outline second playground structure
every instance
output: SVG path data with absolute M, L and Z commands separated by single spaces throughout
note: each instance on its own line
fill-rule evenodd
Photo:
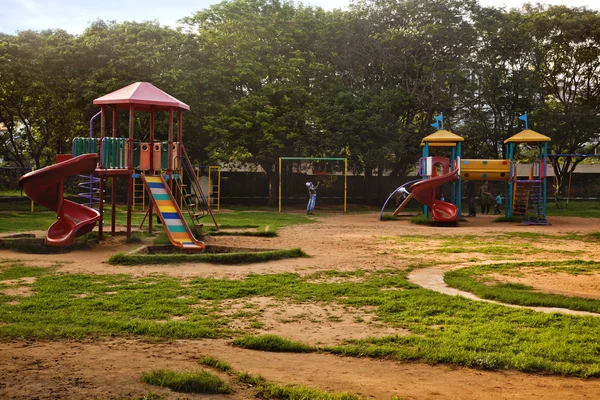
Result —
M 387 203 L 401 188 L 409 189 L 410 196 L 395 210 L 395 215 L 405 206 L 411 197 L 424 204 L 424 214 L 431 215 L 432 221 L 447 222 L 455 222 L 459 221 L 462 202 L 461 181 L 477 180 L 506 181 L 505 197 L 506 201 L 505 216 L 509 218 L 520 215 L 524 224 L 547 224 L 546 215 L 547 163 L 549 138 L 528 128 L 503 141 L 507 146 L 508 159 L 495 160 L 479 159 L 462 159 L 461 154 L 461 145 L 464 140 L 461 136 L 442 129 L 422 139 L 421 145 L 423 149 L 418 170 L 419 174 L 423 179 L 413 183 L 403 185 L 395 190 L 386 201 L 381 211 L 380 218 Z M 528 176 L 523 179 L 517 175 L 516 162 L 514 158 L 515 148 L 520 144 L 537 145 L 537 160 L 533 163 Z M 431 148 L 450 147 L 451 157 L 430 156 Z M 451 186 L 449 201 L 441 200 L 438 187 L 449 182 Z

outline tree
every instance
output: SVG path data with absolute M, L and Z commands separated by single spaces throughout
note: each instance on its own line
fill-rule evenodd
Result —
M 0 121 L 7 126 L 7 137 L 3 138 L 2 146 L 6 160 L 24 167 L 29 159 L 39 168 L 53 162 L 55 152 L 63 152 L 65 139 L 70 138 L 81 130 L 80 113 L 73 107 L 77 100 L 72 91 L 74 79 L 71 68 L 75 44 L 73 37 L 62 30 L 41 32 L 25 31 L 15 36 L 4 36 L 1 47 L 2 69 L 0 73 Z
M 474 22 L 478 37 L 476 50 L 469 62 L 469 76 L 467 88 L 459 102 L 462 107 L 463 122 L 460 130 L 466 138 L 466 152 L 472 156 L 500 158 L 503 154 L 503 140 L 519 132 L 518 117 L 527 111 L 531 112 L 540 104 L 539 77 L 532 67 L 535 62 L 535 43 L 530 33 L 531 27 L 521 12 L 514 10 L 507 12 L 493 8 L 481 8 L 475 14 Z
M 313 71 L 321 67 L 310 48 L 311 38 L 322 10 L 300 6 L 296 8 L 292 2 L 273 0 L 238 0 L 218 4 L 185 20 L 196 32 L 201 52 L 207 56 L 209 68 L 218 72 L 217 83 L 227 89 L 227 97 L 214 107 L 212 115 L 205 117 L 206 129 L 213 139 L 210 147 L 213 157 L 222 161 L 237 161 L 257 163 L 263 168 L 269 179 L 270 205 L 276 202 L 278 157 L 286 155 L 295 155 L 295 142 L 312 128 L 306 121 L 311 99 Z
M 592 152 L 600 146 L 600 135 L 597 130 L 600 123 L 600 13 L 582 8 L 569 8 L 565 6 L 545 8 L 527 7 L 527 17 L 531 22 L 536 45 L 537 58 L 535 67 L 542 84 L 541 90 L 543 101 L 541 107 L 534 112 L 533 117 L 539 130 L 553 139 L 551 145 L 554 153 L 561 154 L 572 154 L 587 145 L 587 151 Z M 556 175 L 555 194 L 560 195 L 565 179 L 584 158 L 573 159 L 552 157 L 551 161 Z

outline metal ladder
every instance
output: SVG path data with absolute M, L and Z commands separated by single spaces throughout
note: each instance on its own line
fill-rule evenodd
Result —
M 194 168 L 183 145 L 181 145 L 181 158 L 180 162 L 181 168 L 178 175 L 177 186 L 179 192 L 181 196 L 181 208 L 185 207 L 197 230 L 202 227 L 201 219 L 206 216 L 210 215 L 217 231 L 219 227 L 215 219 L 208 201 L 203 192 Z
M 134 211 L 136 208 L 136 206 L 141 204 L 141 210 L 145 210 L 145 187 L 141 178 L 133 178 L 133 202 L 132 206 Z
M 220 183 L 221 179 L 220 174 L 221 174 L 221 170 L 220 166 L 208 166 L 208 192 L 209 203 L 210 207 L 220 212 Z M 213 180 L 216 182 L 213 184 Z

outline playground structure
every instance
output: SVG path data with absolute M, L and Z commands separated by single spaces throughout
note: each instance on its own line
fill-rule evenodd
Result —
M 63 246 L 72 244 L 75 237 L 90 232 L 98 222 L 98 239 L 103 240 L 106 179 L 112 180 L 111 206 L 111 235 L 116 234 L 117 177 L 127 180 L 127 209 L 126 230 L 127 238 L 131 238 L 131 218 L 134 199 L 134 179 L 141 179 L 145 191 L 149 194 L 150 206 L 147 212 L 149 232 L 152 232 L 153 213 L 155 209 L 173 245 L 185 250 L 203 251 L 205 246 L 195 238 L 181 210 L 185 209 L 196 230 L 201 228 L 200 218 L 210 215 L 215 226 L 218 227 L 182 141 L 182 112 L 190 107 L 147 82 L 137 82 L 94 100 L 93 104 L 100 105 L 100 138 L 93 138 L 90 121 L 90 138 L 74 138 L 71 155 L 57 155 L 57 164 L 24 175 L 19 182 L 28 196 L 40 205 L 57 212 L 57 222 L 48 230 L 46 242 L 50 245 Z M 83 175 L 86 206 L 63 199 L 63 181 L 66 176 Z M 135 112 L 150 112 L 149 142 L 134 141 Z M 156 112 L 168 112 L 168 140 L 164 142 L 154 141 Z M 129 111 L 128 138 L 118 137 L 118 115 L 121 110 Z M 107 129 L 107 116 L 110 109 L 112 118 L 111 131 Z M 177 112 L 177 140 L 174 142 L 175 112 Z M 97 204 L 97 210 L 91 208 Z
M 412 197 L 423 204 L 424 215 L 431 215 L 432 220 L 438 222 L 459 222 L 462 203 L 462 181 L 479 180 L 506 181 L 505 196 L 506 200 L 505 215 L 508 219 L 519 214 L 523 224 L 548 224 L 546 217 L 546 203 L 548 143 L 551 139 L 532 130 L 526 129 L 505 140 L 509 158 L 503 160 L 461 159 L 461 144 L 465 139 L 442 128 L 422 139 L 422 157 L 419 162 L 418 173 L 423 179 L 416 182 L 409 182 L 396 189 L 386 200 L 380 214 L 380 219 L 389 200 L 403 187 L 411 193 L 394 212 L 394 216 L 398 214 Z M 529 175 L 524 179 L 518 176 L 515 159 L 515 147 L 520 144 L 538 145 L 538 159 L 533 163 Z M 430 149 L 437 147 L 451 147 L 451 158 L 429 155 Z M 449 182 L 451 186 L 449 202 L 443 201 L 438 194 L 438 187 Z
M 313 162 L 312 171 L 312 175 L 322 176 L 330 174 L 321 164 L 322 163 L 334 161 L 343 162 L 343 176 L 344 180 L 343 193 L 343 213 L 347 212 L 347 179 L 348 163 L 346 158 L 309 157 L 279 157 L 279 180 L 278 203 L 278 211 L 282 213 L 282 187 L 283 179 L 282 168 L 285 161 Z

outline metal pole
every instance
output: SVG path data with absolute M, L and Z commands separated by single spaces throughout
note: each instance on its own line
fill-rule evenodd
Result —
M 116 177 L 112 177 L 111 180 L 112 185 L 111 192 L 111 205 L 112 209 L 111 224 L 111 235 L 115 236 L 116 230 L 116 214 L 117 210 L 116 199 Z M 116 107 L 114 107 L 112 115 L 112 137 L 115 138 L 117 137 L 117 132 L 118 112 Z
M 543 156 L 543 166 L 544 170 L 543 172 L 544 176 L 543 181 L 543 212 L 544 218 L 546 218 L 547 206 L 547 170 L 548 148 L 548 143 L 546 142 L 544 143 Z
M 427 142 L 425 142 L 422 153 L 422 157 L 424 157 L 424 158 L 429 156 L 429 143 Z M 425 205 L 423 205 L 423 213 L 427 218 L 428 216 L 428 207 Z M 424 178 L 425 179 L 427 179 L 426 175 Z
M 344 213 L 348 212 L 347 211 L 347 167 L 348 165 L 347 158 L 344 158 Z
M 172 152 L 173 139 L 174 117 L 174 112 L 172 107 L 169 111 L 168 139 L 168 150 L 167 157 L 168 163 L 167 168 L 167 172 L 169 184 L 169 188 L 172 192 L 173 188 L 173 179 L 172 175 L 173 175 L 172 165 L 173 161 Z
M 104 214 L 103 216 L 104 208 L 104 198 L 105 178 L 100 176 L 99 189 L 99 207 L 100 219 L 98 223 L 98 240 L 103 240 L 103 226 Z M 102 105 L 101 108 L 101 118 L 100 141 L 101 145 L 103 140 L 106 135 L 106 106 Z M 103 167 L 106 168 L 106 166 Z
M 278 199 L 278 203 L 279 207 L 278 208 L 278 212 L 282 212 L 282 172 L 281 174 L 282 168 L 282 159 L 280 156 L 278 163 L 278 168 L 279 168 L 278 172 L 279 178 Z
M 129 110 L 129 162 L 127 166 L 129 173 L 127 176 L 128 183 L 127 196 L 127 218 L 126 235 L 127 239 L 130 239 L 131 235 L 132 204 L 133 188 L 133 176 L 132 178 L 133 171 L 132 167 L 133 165 L 132 160 L 134 129 L 134 113 L 135 113 L 133 105 L 130 105 Z
M 150 174 L 152 175 L 154 172 L 154 164 L 153 166 L 154 158 L 154 140 L 155 118 L 155 112 L 151 107 L 150 116 L 150 153 L 151 151 L 150 158 Z M 153 216 L 153 212 L 154 208 L 151 201 L 149 201 L 148 217 L 149 217 L 148 228 L 148 232 L 152 234 Z M 145 185 L 144 188 L 145 190 Z
M 31 213 L 34 213 L 35 205 L 34 201 L 32 199 L 31 201 Z M 32 173 L 35 169 L 35 167 L 32 167 L 31 170 Z
M 508 212 L 507 217 L 512 218 L 513 216 L 513 206 L 514 208 L 513 201 L 514 179 L 516 179 L 516 167 L 513 163 L 514 149 L 514 143 L 509 143 L 508 148 L 509 153 L 510 171 L 510 175 L 508 195 L 507 205 L 506 205 Z
M 456 192 L 457 182 L 452 182 L 451 185 L 451 191 L 450 202 L 453 204 L 458 205 L 456 201 Z M 452 168 L 452 161 L 456 161 L 456 153 L 457 149 L 458 148 L 454 147 L 452 148 L 451 149 L 450 168 L 448 169 Z M 457 146 L 458 147 L 459 142 L 458 141 Z M 460 214 L 460 208 L 459 210 L 459 216 Z
M 460 171 L 461 155 L 462 150 L 462 146 L 461 142 L 457 142 L 456 153 L 457 169 L 458 167 L 459 171 L 457 186 L 455 196 L 456 194 L 456 203 L 455 203 L 458 209 L 458 214 L 460 220 L 461 211 L 462 207 L 462 187 Z

